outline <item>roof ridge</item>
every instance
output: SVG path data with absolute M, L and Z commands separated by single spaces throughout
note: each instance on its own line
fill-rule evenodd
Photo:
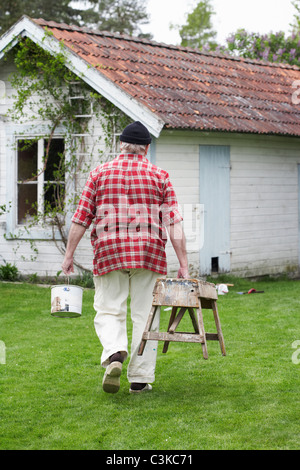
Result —
M 58 29 L 83 32 L 87 34 L 90 34 L 119 39 L 123 39 L 129 41 L 152 45 L 158 47 L 166 48 L 210 57 L 215 57 L 221 59 L 253 64 L 264 67 L 271 67 L 285 69 L 289 69 L 299 71 L 300 67 L 284 63 L 277 63 L 256 59 L 246 58 L 223 53 L 217 53 L 213 51 L 209 52 L 182 46 L 163 43 L 148 39 L 117 33 L 106 31 L 102 31 L 88 27 L 67 24 L 63 22 L 59 23 L 55 21 L 48 21 L 41 18 L 29 18 L 40 26 L 56 27 Z

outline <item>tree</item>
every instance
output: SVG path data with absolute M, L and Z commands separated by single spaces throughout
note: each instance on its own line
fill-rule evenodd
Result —
M 272 33 L 262 35 L 258 33 L 249 33 L 245 30 L 241 29 L 227 39 L 227 46 L 223 50 L 245 58 L 258 59 L 273 62 L 284 63 L 288 63 L 292 65 L 300 66 L 300 32 L 293 32 L 290 36 L 286 36 L 284 32 Z
M 294 24 L 289 25 L 292 27 L 292 31 L 299 31 L 300 29 L 300 0 L 295 0 L 291 2 L 293 3 L 292 4 L 295 8 L 297 12 L 298 13 L 294 15 Z
M 90 0 L 90 8 L 85 8 L 83 2 L 79 0 L 26 0 L 1 0 L 0 5 L 0 34 L 2 34 L 25 14 L 33 18 L 38 18 L 82 26 L 95 27 L 100 30 L 104 30 L 113 32 L 126 33 L 130 35 L 137 35 L 151 37 L 151 35 L 142 35 L 140 25 L 149 23 L 148 13 L 146 12 L 145 0 Z
M 249 33 L 244 29 L 240 29 L 236 32 L 226 39 L 227 46 L 219 46 L 215 49 L 219 52 L 229 53 L 241 57 L 269 61 L 269 62 L 286 63 L 293 65 L 300 66 L 300 0 L 295 0 L 292 2 L 298 12 L 294 16 L 295 22 L 291 25 L 291 32 L 288 36 L 282 31 L 274 33 L 262 34 L 253 32 Z
M 63 21 L 67 23 L 79 24 L 81 17 L 81 10 L 74 7 L 70 6 L 72 0 L 27 0 L 25 3 L 24 0 L 1 0 L 0 5 L 0 34 L 2 34 L 8 29 L 25 14 L 33 18 L 42 18 L 46 20 L 51 20 L 59 22 Z
M 99 30 L 115 32 L 122 34 L 145 36 L 149 37 L 152 35 L 143 35 L 141 32 L 140 25 L 147 24 L 149 23 L 149 17 L 146 9 L 145 0 L 89 0 L 93 7 L 81 13 L 85 23 L 91 24 Z
M 181 45 L 185 47 L 189 47 L 201 49 L 208 44 L 210 49 L 214 49 L 217 45 L 215 41 L 216 33 L 212 28 L 212 17 L 215 13 L 210 3 L 210 0 L 206 0 L 199 2 L 195 9 L 187 17 L 187 23 L 178 30 L 181 37 Z

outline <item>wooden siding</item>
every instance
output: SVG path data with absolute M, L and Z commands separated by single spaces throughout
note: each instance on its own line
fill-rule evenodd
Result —
M 298 171 L 297 166 L 300 162 L 300 139 L 283 137 L 199 133 L 186 131 L 164 131 L 156 145 L 156 163 L 169 172 L 178 196 L 179 203 L 183 205 L 187 202 L 199 203 L 198 158 L 200 145 L 229 145 L 231 157 L 230 193 L 231 203 L 230 231 L 231 245 L 231 273 L 243 276 L 250 276 L 285 272 L 298 270 L 298 242 L 299 238 L 298 221 Z M 176 257 L 172 248 L 168 243 L 168 258 L 170 271 L 174 274 L 178 269 Z M 199 271 L 199 252 L 191 251 L 189 257 L 192 273 Z M 180 160 L 184 171 L 184 178 L 181 177 Z
M 232 148 L 231 163 L 231 234 L 232 270 L 241 275 L 264 274 L 298 270 L 298 185 L 297 164 L 300 160 L 300 147 L 298 139 L 275 138 L 260 142 L 258 138 L 250 147 L 250 140 L 247 147 L 236 146 Z

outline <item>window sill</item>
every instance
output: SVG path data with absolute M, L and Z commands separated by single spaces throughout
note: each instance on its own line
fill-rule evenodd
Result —
M 7 230 L 5 236 L 6 240 L 42 240 L 49 241 L 54 240 L 61 241 L 62 238 L 58 230 L 54 230 L 54 233 L 50 228 L 32 227 L 30 230 L 21 225 L 15 227 L 11 232 Z

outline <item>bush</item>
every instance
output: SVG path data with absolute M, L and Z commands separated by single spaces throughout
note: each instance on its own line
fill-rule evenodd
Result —
M 9 263 L 5 263 L 5 264 L 0 266 L 0 280 L 11 281 L 16 281 L 19 277 L 19 272 L 17 267 L 16 266 Z
M 78 285 L 83 287 L 86 288 L 94 288 L 93 275 L 93 273 L 91 272 L 83 272 L 83 273 L 74 278 L 70 278 L 70 284 Z

